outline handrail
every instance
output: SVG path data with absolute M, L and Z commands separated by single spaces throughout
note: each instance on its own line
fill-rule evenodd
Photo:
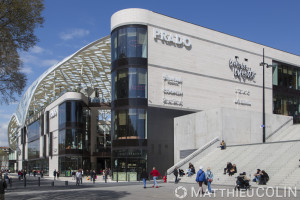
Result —
M 269 142 L 261 143 L 263 142 L 257 143 L 242 144 L 238 144 L 228 145 L 226 143 L 226 148 L 231 147 L 246 146 L 257 145 L 261 145 L 274 144 L 281 143 L 296 142 L 300 142 L 300 139 L 295 139 L 297 140 L 289 140 L 277 141 Z M 220 148 L 219 146 L 216 148 Z
M 167 170 L 167 175 L 169 175 L 174 171 L 175 167 L 181 168 L 179 167 L 181 167 L 185 164 L 187 163 L 195 157 L 204 151 L 209 147 L 215 143 L 219 141 L 219 137 L 217 137 L 215 138 L 200 148 L 195 151 L 185 158 L 177 163 L 173 166 Z
M 294 119 L 292 118 L 291 118 L 283 124 L 272 133 L 266 137 L 266 140 L 270 138 L 271 137 L 280 130 L 284 127 L 291 121 Z

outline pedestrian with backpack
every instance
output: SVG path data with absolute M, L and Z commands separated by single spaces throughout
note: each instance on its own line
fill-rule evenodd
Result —
M 206 181 L 206 177 L 205 173 L 203 169 L 203 166 L 200 166 L 199 169 L 198 173 L 197 171 L 196 181 L 199 185 L 199 191 L 203 193 L 201 194 L 204 194 L 203 189 L 203 183 L 207 182 Z

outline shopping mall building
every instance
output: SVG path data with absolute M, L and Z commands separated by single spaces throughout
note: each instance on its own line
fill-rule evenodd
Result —
M 215 137 L 226 140 L 228 144 L 241 144 L 262 142 L 263 106 L 263 87 L 265 92 L 265 129 L 267 137 L 287 125 L 300 122 L 300 67 L 300 57 L 289 53 L 193 24 L 144 9 L 127 9 L 116 12 L 111 19 L 111 35 L 93 42 L 49 69 L 29 87 L 20 102 L 15 114 L 11 118 L 8 130 L 10 147 L 17 152 L 16 169 L 42 169 L 51 175 L 55 169 L 61 171 L 62 175 L 68 176 L 71 170 L 112 168 L 114 180 L 138 180 L 142 168 L 150 169 L 154 166 L 163 174 L 176 162 Z

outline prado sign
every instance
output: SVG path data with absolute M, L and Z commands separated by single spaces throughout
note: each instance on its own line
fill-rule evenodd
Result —
M 159 39 L 166 42 L 171 43 L 173 43 L 179 45 L 183 45 L 187 47 L 190 47 L 191 45 L 191 41 L 189 37 L 183 36 L 178 34 L 170 33 L 164 30 L 154 28 L 153 31 L 153 35 L 154 39 Z
M 230 68 L 233 72 L 235 77 L 241 80 L 242 78 L 244 82 L 246 79 L 250 81 L 254 79 L 256 74 L 256 73 L 251 70 L 251 68 L 247 67 L 247 65 L 238 61 L 238 57 L 236 57 L 235 60 L 230 59 L 229 62 L 229 66 Z

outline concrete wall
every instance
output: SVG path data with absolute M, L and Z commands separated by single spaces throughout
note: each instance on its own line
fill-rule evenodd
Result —
M 189 114 L 192 112 L 187 111 L 167 109 L 157 108 L 153 107 L 149 107 L 147 111 L 148 116 L 147 123 L 148 138 L 147 142 L 148 160 L 147 165 L 148 163 L 148 170 L 150 174 L 152 167 L 156 167 L 159 172 L 163 175 L 169 167 L 173 165 L 174 161 L 173 157 L 174 153 L 174 118 L 183 115 Z
M 295 55 L 229 35 L 176 19 L 147 10 L 141 9 L 126 9 L 115 13 L 111 19 L 111 29 L 124 25 L 131 24 L 143 24 L 148 26 L 148 105 L 157 107 L 189 109 L 198 111 L 223 107 L 233 108 L 241 110 L 260 112 L 262 108 L 262 66 L 258 65 L 262 62 L 262 50 L 265 49 L 265 62 L 271 65 L 273 60 L 291 64 L 295 66 L 300 66 L 300 57 Z M 256 74 L 254 80 L 240 80 L 234 77 L 233 72 L 229 66 L 229 59 L 235 59 L 235 55 L 239 57 L 239 62 L 247 65 Z M 190 47 L 181 46 L 155 38 L 153 33 L 155 29 L 163 30 L 168 34 L 178 34 L 190 38 L 191 43 Z M 272 113 L 272 68 L 265 69 L 266 103 L 266 113 Z M 182 80 L 182 84 L 176 87 L 166 84 L 162 77 L 166 75 Z M 183 96 L 169 95 L 164 94 L 163 89 L 171 89 L 183 92 Z M 182 101 L 184 105 L 171 105 L 163 102 L 163 98 L 171 100 L 173 99 Z M 247 105 L 240 105 L 233 102 L 238 99 L 251 102 L 251 106 Z M 244 91 L 249 91 L 249 95 L 240 94 L 236 93 L 237 88 Z
M 174 164 L 180 161 L 180 150 L 198 149 L 216 137 L 220 137 L 220 140 L 224 139 L 227 145 L 241 144 L 258 143 L 262 142 L 262 128 L 260 127 L 262 123 L 262 113 L 226 108 L 218 108 L 182 116 L 174 119 Z M 272 133 L 285 123 L 291 121 L 287 126 L 287 127 L 292 124 L 291 117 L 271 114 L 266 114 L 266 136 Z

